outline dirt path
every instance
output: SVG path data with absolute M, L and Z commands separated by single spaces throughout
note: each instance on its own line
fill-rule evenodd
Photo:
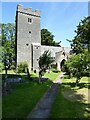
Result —
M 51 87 L 44 95 L 33 110 L 28 116 L 27 119 L 30 118 L 49 118 L 51 109 L 52 108 L 52 104 L 53 104 L 56 97 L 58 93 L 60 82 L 61 84 L 61 80 L 63 77 L 63 73 L 61 73 L 54 82 Z

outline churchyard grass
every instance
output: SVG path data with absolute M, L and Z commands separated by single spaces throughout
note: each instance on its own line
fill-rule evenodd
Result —
M 39 100 L 43 95 L 48 88 L 50 87 L 51 83 L 49 82 L 47 82 L 43 84 L 39 84 L 35 82 L 31 82 L 29 83 L 18 84 L 14 86 L 13 84 L 13 89 L 12 93 L 7 96 L 4 96 L 2 100 L 3 109 L 2 113 L 3 117 L 10 118 L 17 118 L 21 117 L 22 118 L 26 117 L 35 106 Z
M 44 77 L 48 78 L 52 81 L 53 81 L 57 78 L 60 73 L 60 72 L 55 73 L 57 72 L 52 72 L 52 71 L 49 73 L 45 73 Z
M 8 70 L 8 72 L 7 70 L 8 74 L 16 74 L 14 70 Z M 0 72 L 0 74 L 3 73 L 1 74 L 5 74 L 5 70 L 2 70 L 2 72 Z
M 79 85 L 77 86 L 75 86 L 75 78 L 71 78 L 69 79 L 65 76 L 66 77 L 62 80 L 62 84 L 60 85 L 59 92 L 55 101 L 52 108 L 51 114 L 51 118 L 87 118 L 89 117 L 90 119 L 90 94 L 89 96 L 90 92 L 90 78 L 86 77 L 83 77 L 80 81 Z
M 3 118 L 23 118 L 27 117 L 27 116 L 32 110 L 38 102 L 40 99 L 44 94 L 50 87 L 52 83 L 52 81 L 47 81 L 43 83 L 39 84 L 38 82 L 31 81 L 29 82 L 18 84 L 16 84 L 12 85 L 12 89 L 11 94 L 10 92 L 7 96 L 3 96 L 2 101 L 2 114 Z M 55 75 L 52 71 L 51 73 L 47 74 L 49 73 L 46 73 L 45 78 L 46 76 L 48 77 L 52 80 L 57 79 L 55 78 L 61 73 L 56 74 L 56 76 Z M 28 77 L 24 75 L 26 74 L 23 73 L 18 75 L 20 75 L 20 76 L 28 81 Z M 38 75 L 34 73 L 31 73 L 31 77 L 37 77 Z M 54 78 L 52 77 L 53 75 L 54 77 Z

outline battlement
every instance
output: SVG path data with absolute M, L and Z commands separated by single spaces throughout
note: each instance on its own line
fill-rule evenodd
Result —
M 40 17 L 40 10 L 34 10 L 33 12 L 32 8 L 26 8 L 28 9 L 23 8 L 23 6 L 19 4 L 18 6 L 17 4 L 17 11 L 19 12 L 28 14 Z

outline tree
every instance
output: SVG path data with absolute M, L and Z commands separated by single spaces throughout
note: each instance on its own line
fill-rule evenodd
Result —
M 80 22 L 78 26 L 77 25 L 77 30 L 75 30 L 76 34 L 76 35 L 73 40 L 69 40 L 67 41 L 71 42 L 72 53 L 73 51 L 74 55 L 71 56 L 73 57 L 70 57 L 66 63 L 67 69 L 68 67 L 68 72 L 70 73 L 77 78 L 76 80 L 76 84 L 78 84 L 78 81 L 79 83 L 81 77 L 84 75 L 90 76 L 90 71 L 89 73 L 90 69 L 90 16 L 86 17 L 82 20 Z
M 12 40 L 10 41 L 15 40 L 15 25 L 13 23 L 9 23 L 7 24 L 0 24 L 1 32 L 1 36 L 0 34 L 2 47 L 4 44 L 7 40 Z
M 13 65 L 15 68 L 15 25 L 10 23 L 6 24 L 0 24 L 1 29 L 1 33 L 0 38 L 1 38 L 0 42 L 2 46 L 1 45 L 2 49 L 2 57 L 1 61 L 3 62 L 5 70 L 6 70 L 6 74 L 7 72 L 7 70 Z
M 4 64 L 2 62 L 2 47 L 0 45 L 0 71 L 1 73 L 3 68 L 4 70 Z
M 66 62 L 65 65 L 67 66 L 68 70 L 69 73 L 73 75 L 71 76 L 75 76 L 76 78 L 76 86 L 78 84 L 82 76 L 87 75 L 87 73 L 89 77 L 90 71 L 89 73 L 90 69 L 90 54 L 88 54 L 88 51 L 85 51 L 85 54 L 83 53 L 75 55 L 75 54 L 70 57 Z
M 41 54 L 43 55 L 39 57 L 39 81 L 40 83 L 40 78 L 41 78 L 43 73 L 47 71 L 45 70 L 48 69 L 50 65 L 54 60 L 52 56 L 51 58 L 51 51 L 50 53 L 48 49 L 46 52 L 45 50 L 43 54 Z
M 67 41 L 71 42 L 71 46 L 73 53 L 77 54 L 81 53 L 85 53 L 84 52 L 87 48 L 90 52 L 90 16 L 89 16 L 87 17 L 86 17 L 82 20 L 80 21 L 78 27 L 77 25 L 77 30 L 75 30 L 76 34 L 76 35 L 73 40 L 69 40 Z
M 48 45 L 53 46 L 60 46 L 59 43 L 60 45 L 61 41 L 59 42 L 55 42 L 54 39 L 54 35 L 51 35 L 53 34 L 46 29 L 42 29 L 41 32 L 41 43 L 42 45 L 46 45 L 50 46 Z

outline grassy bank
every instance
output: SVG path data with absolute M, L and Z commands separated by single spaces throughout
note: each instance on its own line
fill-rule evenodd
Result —
M 89 99 L 90 95 L 89 97 L 90 88 L 90 83 L 88 83 L 89 78 L 87 77 L 83 77 L 80 82 L 80 83 L 76 88 L 75 85 L 75 78 L 68 79 L 66 78 L 68 77 L 64 78 L 60 87 L 58 95 L 53 106 L 51 113 L 51 118 L 86 118 L 90 117 L 90 100 L 89 102 L 90 98 Z

